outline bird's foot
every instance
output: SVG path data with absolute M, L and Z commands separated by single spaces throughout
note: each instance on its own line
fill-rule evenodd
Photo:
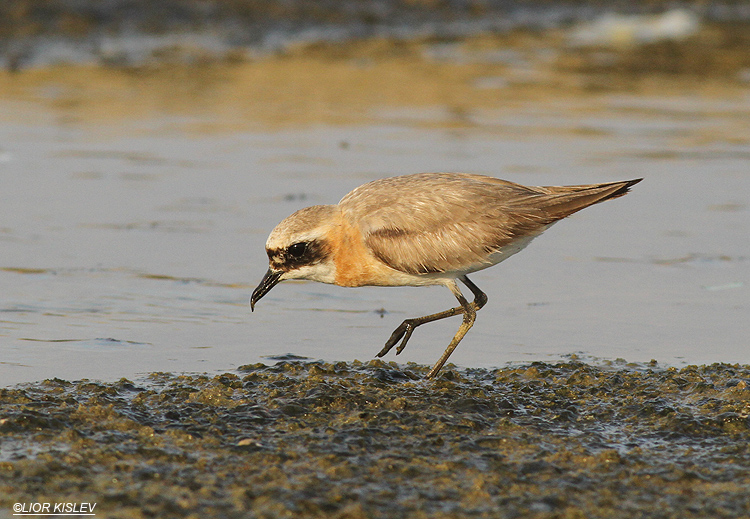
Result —
M 382 349 L 377 355 L 377 357 L 382 357 L 388 353 L 395 345 L 401 339 L 401 343 L 396 350 L 397 355 L 401 353 L 405 347 L 414 330 L 419 323 L 414 319 L 407 319 L 400 324 L 394 331 Z

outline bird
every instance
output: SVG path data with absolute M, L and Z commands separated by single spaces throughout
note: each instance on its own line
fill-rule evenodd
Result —
M 337 205 L 316 205 L 298 210 L 283 220 L 271 231 L 265 246 L 270 266 L 250 298 L 251 312 L 259 300 L 281 281 L 292 279 L 309 280 L 346 287 L 377 286 L 420 286 L 443 285 L 451 291 L 460 305 L 441 312 L 404 320 L 394 331 L 376 357 L 383 357 L 400 341 L 395 354 L 401 354 L 417 326 L 457 315 L 464 316 L 459 329 L 440 358 L 426 375 L 428 379 L 436 376 L 476 320 L 477 312 L 487 303 L 488 297 L 467 276 L 499 263 L 520 251 L 557 221 L 591 205 L 625 195 L 642 178 L 625 181 L 580 185 L 531 187 L 485 175 L 465 173 L 419 173 L 375 180 L 358 187 L 343 197 Z M 475 297 L 470 303 L 463 295 L 457 281 L 466 286 Z

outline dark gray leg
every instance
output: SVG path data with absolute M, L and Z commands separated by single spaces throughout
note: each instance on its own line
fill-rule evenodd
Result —
M 459 278 L 474 294 L 474 299 L 470 304 L 464 297 L 455 281 L 447 286 L 457 299 L 461 306 L 455 307 L 445 311 L 421 317 L 409 319 L 402 322 L 393 333 L 376 357 L 381 357 L 388 353 L 400 339 L 401 343 L 396 351 L 397 356 L 402 352 L 415 328 L 423 324 L 461 314 L 465 315 L 463 321 L 458 331 L 442 356 L 426 377 L 431 379 L 438 373 L 458 344 L 471 327 L 476 319 L 476 312 L 486 304 L 487 296 L 466 276 L 460 276 Z

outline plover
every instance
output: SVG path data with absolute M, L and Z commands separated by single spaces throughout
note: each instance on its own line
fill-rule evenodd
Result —
M 301 209 L 285 219 L 274 228 L 265 244 L 270 267 L 251 297 L 251 308 L 279 282 L 289 279 L 305 279 L 347 287 L 445 285 L 458 300 L 459 306 L 434 314 L 405 320 L 395 330 L 377 356 L 382 357 L 400 341 L 395 353 L 402 352 L 416 327 L 429 322 L 462 314 L 464 319 L 446 350 L 426 376 L 430 379 L 437 374 L 475 321 L 477 311 L 485 305 L 487 297 L 466 275 L 497 264 L 520 251 L 554 223 L 590 205 L 621 196 L 642 179 L 586 185 L 530 187 L 483 175 L 455 173 L 424 173 L 381 179 L 362 185 L 348 194 L 336 205 L 318 205 Z M 474 294 L 474 300 L 468 303 L 455 280 L 460 280 Z

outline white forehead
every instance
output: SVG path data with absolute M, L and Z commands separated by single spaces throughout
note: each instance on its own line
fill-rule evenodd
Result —
M 336 217 L 340 212 L 337 206 L 329 205 L 320 205 L 304 208 L 292 214 L 277 225 L 270 234 L 266 243 L 266 248 L 271 250 L 284 248 L 294 243 L 308 241 L 323 236 L 336 222 Z

